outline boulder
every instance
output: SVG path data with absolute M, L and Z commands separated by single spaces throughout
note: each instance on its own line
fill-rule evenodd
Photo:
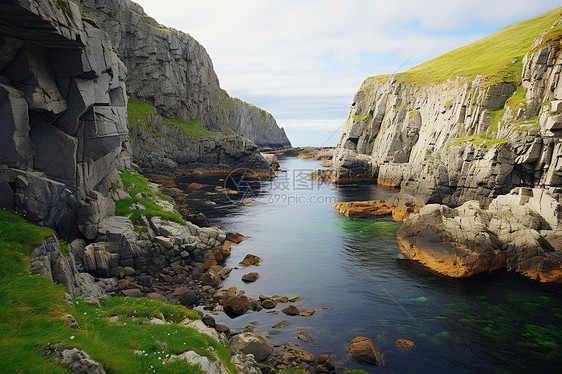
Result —
M 311 373 L 318 374 L 335 374 L 335 364 L 330 354 L 324 354 L 316 357 L 314 363 L 314 367 Z
M 204 334 L 218 341 L 219 341 L 219 336 L 218 332 L 214 329 L 207 326 L 206 326 L 204 322 L 200 320 L 195 320 L 184 324 L 182 323 L 185 327 L 192 328 L 198 331 L 199 333 Z
M 265 309 L 272 309 L 276 307 L 277 305 L 278 304 L 274 301 L 270 299 L 266 299 L 261 302 L 261 306 Z
M 258 273 L 254 272 L 250 273 L 249 273 L 242 276 L 242 281 L 247 282 L 254 282 L 260 278 L 260 276 Z
M 372 365 L 380 365 L 381 363 L 379 356 L 372 343 L 371 339 L 364 337 L 355 337 L 351 342 L 348 351 L 353 358 L 360 362 Z
M 50 345 L 48 351 L 47 356 L 58 363 L 61 366 L 72 372 L 79 373 L 100 374 L 104 374 L 106 373 L 102 365 L 92 359 L 87 353 L 76 348 L 68 349 L 61 345 L 56 344 L 54 345 Z
M 242 266 L 248 267 L 251 266 L 259 266 L 262 260 L 257 256 L 250 254 L 249 254 L 245 256 L 245 257 L 239 264 Z
M 406 350 L 411 350 L 415 348 L 416 346 L 416 345 L 413 341 L 405 339 L 397 339 L 395 342 L 395 344 Z
M 315 313 L 315 309 L 310 309 L 308 310 L 304 310 L 299 313 L 300 316 L 304 316 L 307 317 L 313 315 Z
M 185 360 L 193 365 L 199 365 L 203 371 L 208 374 L 229 374 L 229 372 L 224 366 L 220 359 L 215 354 L 215 360 L 211 361 L 207 357 L 199 355 L 192 351 L 188 351 L 178 355 L 174 355 L 170 356 L 168 360 L 171 362 L 174 362 L 178 360 Z
M 243 314 L 249 310 L 250 310 L 250 301 L 248 297 L 243 295 L 241 296 L 233 296 L 222 301 L 222 305 L 226 314 L 232 317 L 238 316 Z
M 266 359 L 269 355 L 273 353 L 274 345 L 272 341 L 264 336 L 248 332 L 236 335 L 230 340 L 229 344 L 231 352 L 240 351 L 245 354 L 252 354 L 258 362 Z
M 562 282 L 562 247 L 558 246 L 562 231 L 558 225 L 562 208 L 556 199 L 545 190 L 537 189 L 516 188 L 511 193 L 499 196 L 492 201 L 487 209 L 482 209 L 476 201 L 470 201 L 455 209 L 435 204 L 425 205 L 419 213 L 410 217 L 397 232 L 397 239 L 401 250 L 409 258 L 418 261 L 432 270 L 451 277 L 467 277 L 500 269 L 514 270 L 530 278 L 544 282 Z
M 444 206 L 432 204 L 424 206 L 418 215 L 414 215 L 404 223 L 398 231 L 397 236 L 399 247 L 404 254 L 411 259 L 416 260 L 433 270 L 452 277 L 468 277 L 475 274 L 497 270 L 503 267 L 505 262 L 505 256 L 496 244 L 495 238 L 486 227 L 490 220 L 489 214 L 481 210 L 477 202 L 468 202 L 458 209 L 452 209 Z
M 295 316 L 300 314 L 300 313 L 299 309 L 295 306 L 293 305 L 291 305 L 281 310 L 284 313 L 291 316 Z

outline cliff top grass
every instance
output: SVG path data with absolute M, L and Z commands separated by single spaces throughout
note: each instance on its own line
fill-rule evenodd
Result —
M 27 269 L 30 252 L 43 242 L 45 238 L 54 234 L 53 230 L 28 224 L 21 216 L 0 209 L 0 253 L 2 260 L 0 271 L 0 358 L 3 373 L 69 373 L 66 369 L 49 360 L 45 354 L 49 345 L 62 343 L 65 347 L 82 349 L 103 366 L 108 373 L 203 373 L 200 369 L 183 361 L 168 363 L 168 356 L 191 350 L 214 361 L 214 351 L 231 372 L 235 371 L 227 348 L 209 337 L 189 328 L 175 324 L 186 319 L 201 319 L 197 312 L 183 307 L 146 299 L 122 298 L 100 299 L 101 308 L 97 308 L 79 299 L 74 299 L 74 306 L 66 303 L 64 287 L 38 275 L 31 275 Z M 74 329 L 65 324 L 61 317 L 68 314 L 73 315 L 81 329 Z M 171 324 L 153 325 L 148 322 L 151 317 L 163 318 Z M 165 341 L 168 345 L 164 350 L 155 340 Z M 118 322 L 109 322 L 109 316 L 118 316 Z M 142 355 L 134 354 L 135 350 L 142 351 Z
M 533 18 L 513 25 L 508 26 L 497 32 L 467 45 L 448 52 L 414 67 L 405 72 L 397 74 L 402 80 L 420 86 L 432 83 L 440 83 L 448 79 L 461 76 L 472 79 L 479 75 L 483 75 L 489 78 L 487 84 L 492 85 L 503 81 L 520 83 L 522 70 L 522 59 L 531 49 L 534 40 L 547 30 L 549 35 L 544 42 L 558 38 L 562 33 L 562 27 L 551 28 L 555 21 L 561 16 L 562 8 L 558 8 Z M 372 78 L 379 79 L 386 79 L 391 75 L 380 75 Z
M 127 111 L 129 125 L 141 127 L 146 131 L 150 131 L 159 137 L 166 138 L 169 142 L 174 142 L 172 139 L 158 131 L 149 129 L 148 122 L 148 117 L 151 115 L 159 115 L 154 106 L 140 100 L 130 98 L 128 102 Z M 183 131 L 187 135 L 191 137 L 206 137 L 211 135 L 214 133 L 207 130 L 202 127 L 200 119 L 195 119 L 190 121 L 174 120 L 169 119 L 162 116 L 162 123 L 167 126 L 177 128 Z

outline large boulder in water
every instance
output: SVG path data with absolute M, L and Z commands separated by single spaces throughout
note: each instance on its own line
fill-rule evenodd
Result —
M 476 201 L 470 201 L 455 209 L 435 204 L 427 205 L 405 222 L 398 231 L 397 238 L 401 250 L 408 257 L 419 262 L 438 273 L 453 277 L 467 277 L 480 273 L 489 272 L 500 269 L 515 270 L 530 278 L 543 282 L 562 282 L 562 224 L 562 209 L 555 197 L 544 190 L 539 189 L 517 188 L 509 194 L 499 196 L 493 200 L 488 209 L 482 209 Z

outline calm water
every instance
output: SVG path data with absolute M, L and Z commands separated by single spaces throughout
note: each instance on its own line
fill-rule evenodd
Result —
M 514 274 L 501 272 L 465 280 L 455 280 L 432 274 L 408 260 L 402 259 L 395 238 L 400 224 L 386 218 L 371 220 L 345 218 L 337 213 L 331 205 L 336 201 L 381 199 L 395 193 L 367 185 L 342 186 L 320 185 L 303 177 L 307 171 L 319 168 L 318 162 L 287 158 L 281 160 L 281 168 L 287 170 L 272 181 L 248 184 L 255 196 L 256 205 L 241 205 L 242 195 L 235 196 L 233 204 L 222 194 L 212 194 L 213 186 L 193 193 L 192 207 L 205 212 L 213 222 L 219 224 L 225 229 L 238 231 L 252 238 L 234 246 L 226 265 L 234 268 L 247 253 L 258 255 L 264 262 L 258 267 L 234 270 L 222 287 L 235 286 L 256 299 L 259 294 L 291 296 L 298 295 L 303 299 L 295 305 L 301 310 L 324 306 L 330 309 L 319 310 L 311 317 L 291 317 L 272 311 L 251 312 L 233 320 L 223 314 L 215 318 L 233 328 L 244 328 L 252 321 L 260 322 L 255 332 L 269 332 L 275 343 L 297 342 L 307 351 L 314 354 L 331 353 L 340 372 L 352 368 L 362 369 L 370 373 L 489 373 L 560 372 L 562 361 L 562 288 L 536 284 Z M 362 365 L 350 358 L 346 351 L 349 341 L 357 336 L 369 336 L 382 356 L 385 365 L 376 367 Z M 418 346 L 412 351 L 404 351 L 393 343 L 400 338 L 413 340 Z M 239 278 L 250 271 L 258 271 L 261 277 L 256 283 L 246 284 Z M 224 182 L 212 178 L 184 179 L 185 186 L 192 181 L 219 184 Z M 307 332 L 315 339 L 311 344 L 297 339 L 298 332 Z M 272 329 L 273 324 L 288 319 L 291 325 L 280 329 Z M 216 201 L 218 205 L 207 205 L 203 201 Z

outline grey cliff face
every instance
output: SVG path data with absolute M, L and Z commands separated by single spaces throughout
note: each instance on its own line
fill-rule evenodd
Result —
M 364 177 L 378 179 L 379 183 L 401 187 L 402 192 L 416 197 L 420 202 L 443 203 L 454 207 L 473 199 L 488 204 L 494 196 L 508 193 L 512 188 L 520 186 L 549 188 L 558 193 L 562 182 L 562 85 L 560 74 L 562 67 L 561 46 L 559 42 L 542 45 L 540 37 L 523 61 L 522 88 L 513 83 L 500 83 L 489 86 L 485 77 L 479 76 L 472 80 L 458 78 L 421 87 L 401 81 L 396 75 L 386 79 L 368 78 L 356 94 L 344 129 L 334 155 L 334 173 L 336 178 Z M 485 134 L 496 139 L 506 139 L 505 143 L 488 147 L 467 142 L 456 143 L 456 139 L 477 134 Z M 513 107 L 507 101 L 517 90 L 524 90 L 525 96 L 523 102 Z M 497 123 L 492 123 L 492 115 L 505 106 L 505 111 Z
M 120 57 L 129 70 L 127 85 L 129 95 L 155 106 L 159 114 L 168 118 L 188 121 L 199 119 L 206 130 L 225 132 L 229 129 L 248 138 L 261 148 L 270 149 L 290 147 L 290 143 L 283 129 L 278 127 L 272 115 L 243 101 L 231 97 L 221 88 L 211 60 L 204 47 L 188 34 L 160 25 L 157 21 L 147 15 L 139 5 L 128 0 L 83 0 L 82 4 L 84 13 L 98 23 L 108 34 L 114 46 L 118 49 Z
M 119 178 L 115 169 L 118 165 L 126 167 L 130 159 L 128 154 L 125 76 L 127 70 L 115 53 L 105 33 L 91 24 L 83 21 L 78 5 L 69 1 L 63 8 L 51 1 L 31 0 L 14 0 L 0 3 L 0 206 L 16 210 L 35 223 L 52 227 L 64 236 L 70 235 L 76 223 L 78 210 L 108 192 L 112 180 Z

